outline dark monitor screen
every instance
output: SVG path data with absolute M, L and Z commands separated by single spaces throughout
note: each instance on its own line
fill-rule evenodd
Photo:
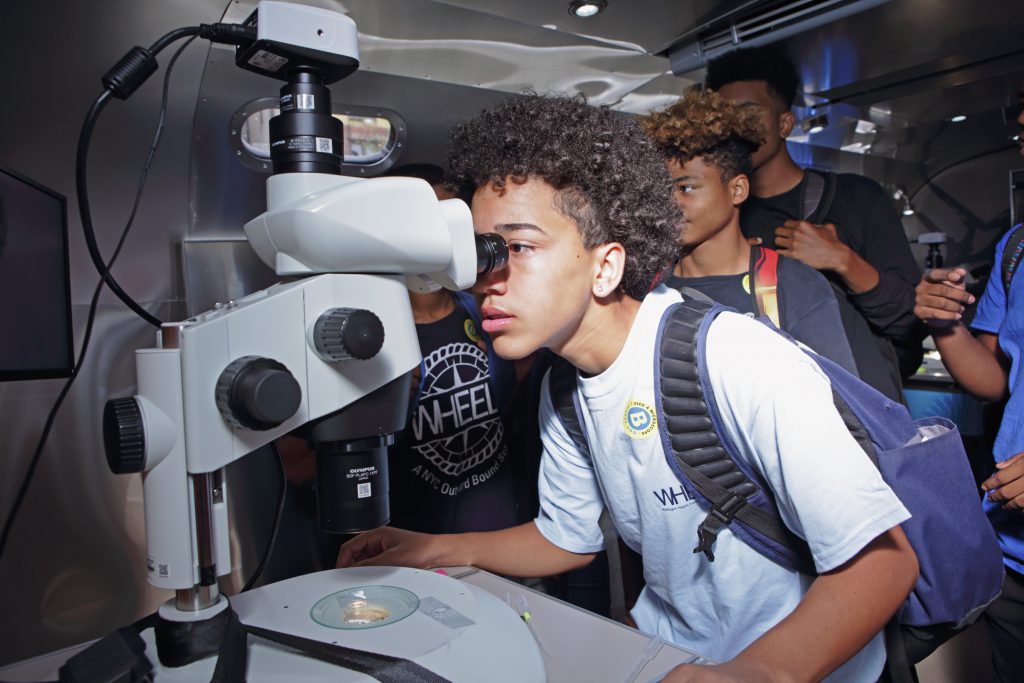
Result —
M 0 167 L 0 381 L 56 378 L 69 376 L 73 367 L 73 337 L 71 320 L 66 211 L 66 201 L 64 197 L 12 171 Z

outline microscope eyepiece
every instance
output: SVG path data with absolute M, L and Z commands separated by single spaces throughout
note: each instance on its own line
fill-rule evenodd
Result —
M 503 269 L 507 265 L 509 256 L 508 248 L 504 239 L 498 233 L 489 233 L 475 236 L 477 256 L 477 273 L 483 275 Z

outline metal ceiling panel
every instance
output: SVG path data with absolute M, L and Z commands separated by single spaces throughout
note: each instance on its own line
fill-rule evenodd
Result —
M 583 92 L 594 104 L 614 104 L 622 98 L 668 71 L 667 59 L 645 53 L 641 47 L 588 37 L 538 24 L 527 23 L 471 8 L 427 0 L 322 0 L 306 3 L 346 12 L 359 26 L 360 70 L 514 93 L 530 89 L 540 92 Z M 255 3 L 230 5 L 224 20 L 238 21 L 251 11 Z
M 672 0 L 609 0 L 607 9 L 599 15 L 584 19 L 571 16 L 568 12 L 569 0 L 434 0 L 439 4 L 453 5 L 537 26 L 546 26 L 559 31 L 626 46 L 653 54 L 659 53 L 681 36 L 742 7 L 757 4 L 758 0 Z

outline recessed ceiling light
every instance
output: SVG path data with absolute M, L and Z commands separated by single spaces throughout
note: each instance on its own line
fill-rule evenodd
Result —
M 959 123 L 964 121 L 968 118 L 967 117 L 966 115 L 957 115 L 950 118 L 950 121 L 954 123 Z
M 606 0 L 575 0 L 568 5 L 568 11 L 571 16 L 582 18 L 588 18 L 598 15 L 606 9 L 608 4 Z

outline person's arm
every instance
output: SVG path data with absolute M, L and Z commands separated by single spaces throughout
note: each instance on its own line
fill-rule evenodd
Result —
M 589 458 L 577 450 L 553 408 L 546 379 L 541 386 L 540 426 L 544 451 L 539 479 L 540 513 L 535 521 L 498 531 L 443 535 L 421 534 L 393 528 L 381 528 L 361 535 L 343 545 L 338 555 L 338 566 L 369 565 L 400 565 L 424 568 L 440 566 L 471 565 L 502 574 L 525 577 L 545 576 L 571 570 L 588 564 L 603 547 L 603 536 L 598 522 L 604 505 Z
M 897 344 L 918 344 L 923 336 L 920 324 L 913 314 L 914 287 L 922 274 L 911 252 L 899 215 L 880 186 L 867 178 L 844 174 L 839 179 L 842 184 L 830 214 L 840 215 L 847 221 L 858 220 L 860 225 L 847 225 L 842 239 L 832 224 L 818 226 L 802 221 L 789 221 L 776 231 L 776 244 L 780 243 L 779 236 L 788 237 L 781 242 L 790 247 L 792 253 L 783 252 L 817 269 L 835 273 L 850 293 L 850 300 L 872 327 Z
M 877 270 L 838 238 L 836 227 L 830 223 L 819 225 L 803 220 L 787 220 L 782 227 L 776 229 L 775 243 L 779 252 L 818 270 L 835 272 L 841 279 L 846 288 L 855 293 L 865 292 L 876 287 L 879 281 L 879 274 Z
M 847 182 L 848 195 L 836 200 L 855 204 L 847 210 L 863 224 L 850 227 L 860 236 L 849 243 L 859 258 L 876 270 L 879 280 L 873 288 L 862 290 L 851 288 L 851 302 L 872 326 L 898 346 L 918 346 L 925 335 L 922 326 L 913 313 L 914 301 L 914 289 L 921 276 L 921 270 L 914 257 L 899 213 L 886 193 L 878 183 L 861 176 L 840 176 Z
M 897 526 L 879 536 L 843 565 L 818 577 L 793 612 L 728 662 L 715 666 L 685 665 L 678 667 L 663 679 L 666 683 L 681 683 L 687 681 L 762 681 L 785 682 L 819 681 L 843 664 L 861 649 L 882 629 L 910 592 L 918 575 L 917 559 L 902 530 Z
M 948 269 L 934 269 L 925 273 L 917 287 L 914 313 L 931 329 L 936 346 L 949 373 L 967 392 L 982 400 L 997 401 L 1006 395 L 1008 383 L 1008 361 L 999 347 L 997 334 L 980 332 L 976 338 L 960 321 L 965 306 L 974 302 L 974 297 L 966 291 L 964 281 L 967 272 L 961 268 Z
M 470 565 L 505 575 L 524 577 L 546 576 L 585 566 L 594 558 L 594 554 L 580 554 L 567 551 L 553 544 L 542 535 L 532 521 L 522 525 L 497 531 L 439 535 L 424 534 L 386 527 L 366 532 L 347 542 L 340 549 L 337 562 L 338 567 L 361 566 L 407 566 L 419 568 Z
M 722 667 L 723 679 L 818 680 L 851 658 L 876 636 L 910 591 L 917 574 L 916 558 L 899 526 L 910 515 L 849 432 L 834 404 L 831 385 L 811 358 L 771 332 L 754 327 L 742 317 L 721 315 L 710 325 L 707 341 L 707 367 L 726 437 L 775 496 L 781 518 L 792 532 L 807 541 L 818 575 L 796 607 L 765 632 L 748 634 L 755 641 Z

